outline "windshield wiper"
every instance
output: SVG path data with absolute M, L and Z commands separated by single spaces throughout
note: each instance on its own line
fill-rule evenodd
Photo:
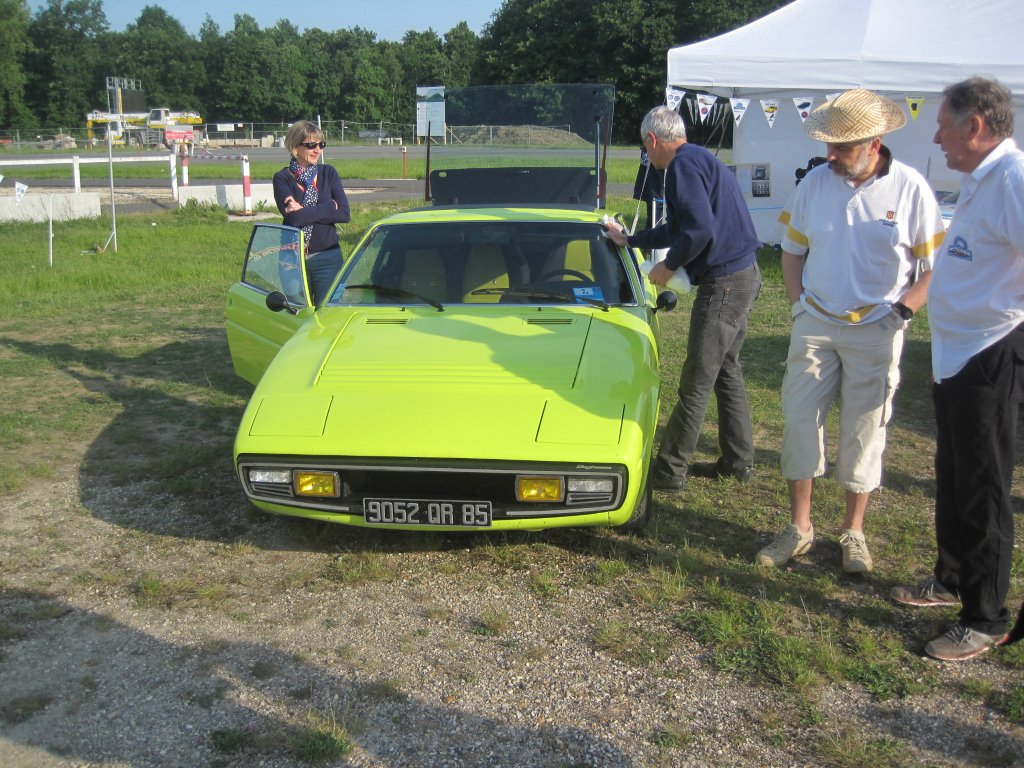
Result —
M 440 312 L 444 311 L 443 305 L 439 302 L 419 294 L 399 288 L 377 284 L 355 284 L 345 286 L 345 290 L 354 289 L 361 289 L 372 290 L 378 293 L 395 298 L 411 298 L 420 300 L 435 308 Z
M 470 295 L 503 295 L 549 299 L 569 303 L 580 301 L 599 308 L 605 312 L 609 311 L 609 305 L 602 300 L 584 296 L 572 296 L 562 293 L 540 289 L 534 289 L 527 287 L 511 287 L 509 288 L 485 288 L 472 291 Z

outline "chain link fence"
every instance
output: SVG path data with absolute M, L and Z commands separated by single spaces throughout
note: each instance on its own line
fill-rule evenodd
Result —
M 434 145 L 521 147 L 582 147 L 589 143 L 570 125 L 481 125 L 446 126 L 444 135 L 433 136 L 431 140 Z M 384 121 L 364 122 L 336 120 L 320 122 L 326 141 L 334 146 L 357 145 L 413 145 L 425 143 L 426 137 L 416 136 L 416 125 Z M 45 128 L 0 130 L 0 150 L 22 151 L 27 149 L 54 150 L 62 151 L 106 147 L 105 132 L 95 129 L 93 137 L 89 137 L 86 128 L 46 127 Z M 289 123 L 244 123 L 210 123 L 194 126 L 195 144 L 213 147 L 283 147 L 284 137 L 290 127 Z M 163 142 L 156 141 L 157 149 Z

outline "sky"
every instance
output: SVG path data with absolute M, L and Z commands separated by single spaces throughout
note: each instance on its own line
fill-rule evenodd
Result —
M 111 31 L 123 31 L 126 26 L 135 22 L 143 8 L 154 5 L 164 8 L 170 16 L 179 21 L 191 35 L 197 35 L 207 14 L 219 27 L 222 34 L 234 27 L 234 15 L 244 13 L 254 17 L 261 28 L 273 27 L 280 18 L 286 18 L 300 30 L 313 27 L 328 31 L 358 26 L 376 33 L 377 39 L 399 41 L 408 30 L 425 31 L 431 27 L 440 37 L 461 21 L 466 21 L 472 31 L 479 35 L 504 0 L 346 0 L 319 0 L 291 3 L 274 0 L 246 0 L 242 2 L 227 2 L 211 0 L 101 0 Z M 32 3 L 34 12 L 46 4 L 38 0 Z M 302 12 L 287 15 L 297 8 Z

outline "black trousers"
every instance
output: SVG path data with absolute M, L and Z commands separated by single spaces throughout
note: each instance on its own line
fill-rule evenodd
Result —
M 939 554 L 933 575 L 945 588 L 961 596 L 960 622 L 969 628 L 991 635 L 1005 634 L 1009 617 L 1005 604 L 1009 585 L 1014 536 L 1011 490 L 1018 415 L 1024 390 L 1024 325 L 1019 326 L 1006 337 L 974 356 L 958 374 L 932 386 L 937 426 L 935 469 L 937 486 L 936 503 L 936 534 Z

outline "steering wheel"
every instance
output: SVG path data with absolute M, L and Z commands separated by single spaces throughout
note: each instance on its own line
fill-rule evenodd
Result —
M 558 276 L 564 275 L 574 277 L 583 282 L 592 283 L 593 279 L 581 272 L 570 269 L 554 269 L 543 274 L 540 278 L 541 281 L 546 281 Z

